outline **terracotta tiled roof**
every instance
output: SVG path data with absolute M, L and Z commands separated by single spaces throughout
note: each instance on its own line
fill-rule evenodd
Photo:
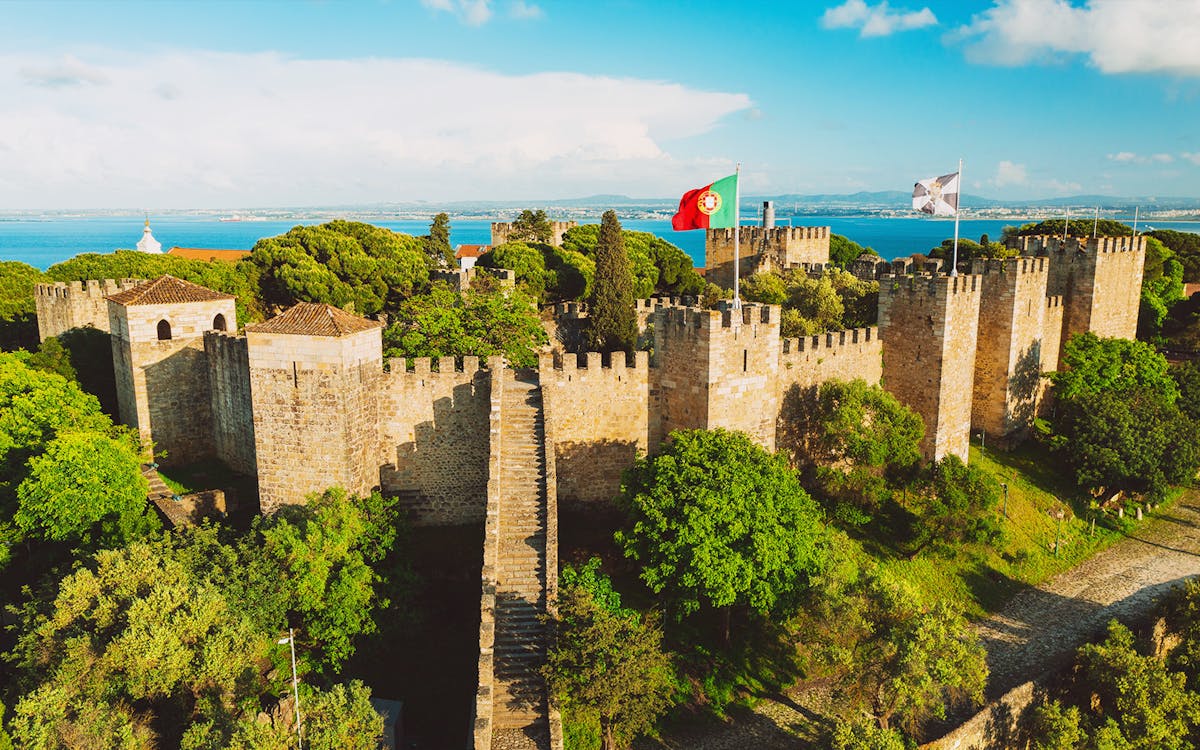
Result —
M 252 251 L 244 250 L 197 248 L 187 248 L 175 246 L 171 248 L 167 254 L 188 259 L 208 261 L 236 262 L 250 255 Z
M 382 323 L 353 315 L 331 305 L 301 302 L 293 306 L 283 313 L 263 323 L 247 326 L 246 330 L 254 332 L 319 336 L 339 337 L 375 328 L 384 327 Z
M 490 245 L 470 244 L 463 244 L 456 247 L 455 257 L 460 259 L 466 257 L 478 257 L 486 253 L 491 249 Z
M 1200 283 L 1187 283 L 1183 285 L 1183 297 L 1188 298 L 1200 291 Z
M 169 275 L 165 275 L 131 288 L 108 296 L 107 299 L 126 306 L 185 303 L 235 299 L 233 295 L 218 292 L 193 283 Z

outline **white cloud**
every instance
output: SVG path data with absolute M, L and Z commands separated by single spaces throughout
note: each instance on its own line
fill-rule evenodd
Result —
M 1028 179 L 1026 166 L 1023 164 L 1018 164 L 1007 160 L 1003 160 L 998 163 L 996 175 L 989 182 L 996 187 L 1002 187 L 1012 185 L 1021 185 L 1027 183 Z
M 1163 153 L 1157 153 L 1159 154 L 1154 154 L 1149 157 L 1150 160 L 1156 163 L 1168 164 L 1173 162 L 1174 158 L 1171 154 Z
M 974 16 L 969 24 L 958 29 L 951 37 L 967 43 L 966 52 L 969 61 L 1010 66 L 1049 61 L 1064 55 L 1084 54 L 1096 68 L 1105 73 L 1169 73 L 1187 76 L 1200 76 L 1200 44 L 1195 43 L 1200 31 L 1200 4 L 1194 0 L 1157 0 L 1153 2 L 1134 2 L 1130 0 L 1090 0 L 1078 6 L 1068 0 L 995 0 L 992 7 Z
M 1082 189 L 1081 183 L 1070 181 L 1061 181 L 1057 179 L 1050 179 L 1043 183 L 1046 188 L 1055 193 L 1064 194 L 1079 193 Z
M 868 4 L 863 0 L 847 0 L 840 5 L 826 9 L 821 19 L 822 26 L 826 28 L 859 28 L 861 37 L 887 36 L 896 32 L 932 26 L 938 23 L 936 17 L 929 8 L 925 7 L 918 11 L 900 10 L 892 10 L 886 1 L 873 6 Z
M 462 22 L 472 26 L 480 26 L 488 22 L 493 14 L 490 0 L 421 0 L 422 5 L 432 10 L 451 13 L 458 17 Z
M 1192 163 L 1197 166 L 1200 166 L 1200 153 L 1184 152 L 1180 154 L 1181 158 Z
M 1138 154 L 1131 152 L 1124 151 L 1113 154 L 1108 154 L 1107 157 L 1110 160 L 1121 163 L 1125 163 L 1137 161 L 1139 160 Z
M 107 85 L 48 88 L 22 71 L 51 67 L 38 55 L 0 54 L 0 149 L 0 205 L 11 207 L 84 206 L 290 205 L 424 199 L 522 198 L 581 192 L 672 193 L 689 180 L 709 176 L 709 168 L 671 157 L 668 142 L 710 132 L 722 118 L 753 107 L 746 94 L 704 91 L 669 82 L 556 72 L 512 76 L 445 61 L 412 59 L 298 60 L 272 54 L 184 52 L 135 57 L 111 52 L 106 63 L 89 66 Z
M 514 18 L 519 19 L 535 20 L 543 18 L 545 14 L 542 8 L 536 4 L 524 2 L 524 0 L 516 0 L 510 4 L 509 15 Z
M 1142 155 L 1132 152 L 1123 151 L 1113 154 L 1108 154 L 1107 159 L 1120 163 L 1146 164 L 1150 163 L 1159 164 L 1170 164 L 1174 162 L 1175 158 L 1172 154 L 1166 153 L 1159 153 L 1148 155 Z M 1182 158 L 1186 158 L 1185 154 Z
M 67 55 L 58 61 L 33 64 L 20 68 L 19 73 L 27 84 L 49 88 L 77 87 L 87 85 L 102 85 L 107 83 L 107 77 L 97 68 L 86 65 L 73 56 Z

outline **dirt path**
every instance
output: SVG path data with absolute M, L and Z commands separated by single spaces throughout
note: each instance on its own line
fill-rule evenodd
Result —
M 1067 663 L 1078 647 L 1101 632 L 1112 618 L 1128 622 L 1146 616 L 1170 589 L 1185 579 L 1200 574 L 1200 493 L 1191 489 L 1174 504 L 1138 526 L 1132 534 L 1082 564 L 1014 597 L 1001 611 L 975 626 L 988 652 L 988 664 L 991 671 L 987 696 L 990 701 L 1031 678 Z M 687 748 L 691 750 L 720 750 L 750 747 L 767 749 L 808 747 L 805 735 L 811 733 L 818 720 L 812 713 L 786 699 L 761 701 L 757 707 L 729 724 L 637 745 L 641 748 Z

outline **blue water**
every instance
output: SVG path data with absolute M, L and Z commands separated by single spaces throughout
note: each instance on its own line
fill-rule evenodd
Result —
M 108 252 L 120 248 L 133 248 L 142 235 L 141 216 L 106 217 L 0 220 L 0 260 L 18 260 L 42 269 L 83 252 Z M 883 258 L 892 259 L 928 250 L 954 234 L 952 219 L 802 216 L 791 222 L 798 226 L 830 226 L 833 232 L 875 249 Z M 321 223 L 317 220 L 307 221 L 286 220 L 222 222 L 214 218 L 166 217 L 153 220 L 153 232 L 165 250 L 173 246 L 249 250 L 258 239 L 283 233 L 300 223 Z M 676 232 L 671 229 L 669 220 L 633 219 L 622 221 L 625 229 L 652 232 L 687 251 L 698 267 L 704 263 L 704 235 L 703 231 Z M 451 220 L 451 244 L 486 244 L 490 242 L 490 220 Z M 962 220 L 960 236 L 976 240 L 984 233 L 997 240 L 1005 226 L 1020 222 L 1013 220 Z M 418 236 L 428 232 L 428 221 L 372 221 L 371 223 Z M 1152 227 L 1200 233 L 1200 222 L 1154 222 Z M 785 216 L 778 223 L 788 223 Z

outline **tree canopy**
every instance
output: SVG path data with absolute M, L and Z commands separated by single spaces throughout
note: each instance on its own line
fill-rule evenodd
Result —
M 743 299 L 754 302 L 782 305 L 781 335 L 787 338 L 798 337 L 836 330 L 873 325 L 877 316 L 878 282 L 860 280 L 842 269 L 826 269 L 819 278 L 811 278 L 804 270 L 791 270 L 783 272 L 760 272 L 744 280 L 741 288 Z
M 430 262 L 417 238 L 363 223 L 339 220 L 316 226 L 297 226 L 285 234 L 258 240 L 249 259 L 258 271 L 262 298 L 269 307 L 279 309 L 301 301 L 330 304 L 365 316 L 387 309 L 393 309 L 428 283 Z
M 706 606 L 724 608 L 742 605 L 763 614 L 792 605 L 805 584 L 808 572 L 817 564 L 824 530 L 817 507 L 783 459 L 754 444 L 745 434 L 718 430 L 675 431 L 657 455 L 639 459 L 626 473 L 617 503 L 628 515 L 629 522 L 616 536 L 626 555 L 641 564 L 640 578 L 655 594 L 663 594 L 672 608 L 683 616 Z
M 678 247 L 650 233 L 627 230 L 620 230 L 628 258 L 633 279 L 634 298 L 645 298 L 655 295 L 700 295 L 704 289 L 704 279 L 695 271 L 691 258 Z M 594 258 L 601 231 L 600 225 L 590 224 L 573 228 L 564 233 L 562 249 L 576 252 L 590 259 Z
M 525 209 L 511 224 L 511 228 L 507 240 L 511 242 L 550 244 L 553 239 L 553 227 L 544 210 L 539 209 L 535 210 Z
M 429 292 L 406 300 L 395 314 L 394 321 L 384 332 L 385 357 L 468 356 L 486 357 L 502 353 L 515 366 L 531 366 L 536 364 L 538 349 L 549 341 L 532 300 L 522 292 L 504 293 L 496 286 L 479 281 L 461 295 L 444 284 L 434 284 Z
M 451 268 L 456 267 L 457 263 L 450 241 L 450 219 L 448 214 L 443 212 L 436 215 L 431 223 L 429 235 L 425 238 L 426 244 L 426 253 L 430 258 L 430 262 L 441 268 Z
M 634 307 L 633 282 L 620 225 L 615 212 L 611 210 L 604 212 L 599 240 L 594 252 L 596 269 L 591 298 L 589 300 L 589 322 L 588 337 L 590 346 L 601 352 L 632 351 L 637 337 L 637 321 Z
M 593 260 L 569 249 L 552 247 L 546 244 L 509 241 L 481 255 L 476 264 L 482 267 L 503 268 L 514 271 L 518 286 L 536 301 L 541 302 L 584 298 L 591 289 L 595 271 L 595 264 Z
M 1160 242 L 1170 250 L 1181 264 L 1183 269 L 1183 281 L 1189 283 L 1200 282 L 1200 234 L 1173 230 L 1152 230 L 1146 234 Z
M 854 261 L 864 254 L 875 256 L 876 261 L 880 259 L 877 252 L 872 248 L 864 247 L 850 239 L 841 235 L 830 233 L 830 262 L 841 268 L 846 268 Z
M 1099 237 L 1118 236 L 1131 236 L 1133 232 L 1132 227 L 1124 222 L 1108 219 L 1071 219 L 1067 225 L 1069 237 L 1090 238 L 1094 233 Z M 1019 226 L 1006 226 L 1002 233 L 1002 240 L 1006 242 L 1010 239 L 1021 236 L 1036 236 L 1045 235 L 1062 237 L 1065 219 L 1049 219 L 1044 221 L 1026 223 Z

